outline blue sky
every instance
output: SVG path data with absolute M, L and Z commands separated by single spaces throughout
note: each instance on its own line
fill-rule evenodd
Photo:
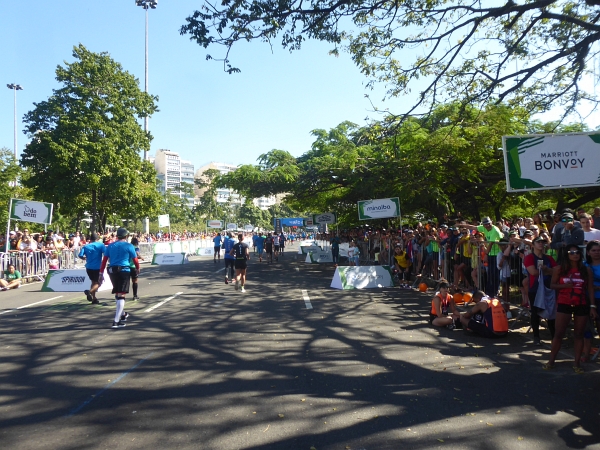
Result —
M 411 98 L 400 98 L 382 103 L 384 89 L 381 85 L 374 91 L 365 89 L 366 80 L 344 52 L 338 58 L 328 55 L 330 44 L 311 41 L 305 43 L 302 49 L 291 54 L 275 42 L 273 48 L 262 42 L 242 43 L 234 48 L 230 57 L 234 65 L 242 69 L 242 73 L 230 75 L 223 72 L 221 63 L 205 60 L 206 50 L 179 34 L 179 29 L 189 15 L 202 4 L 201 0 L 159 0 L 158 9 L 149 11 L 149 91 L 159 97 L 159 112 L 150 119 L 150 129 L 154 137 L 151 154 L 161 147 L 178 152 L 197 167 L 212 160 L 236 164 L 255 163 L 258 156 L 274 148 L 286 150 L 297 156 L 309 150 L 313 139 L 309 132 L 315 128 L 329 129 L 346 120 L 364 125 L 366 117 L 378 118 L 365 94 L 369 94 L 376 106 L 401 114 Z M 0 147 L 13 148 L 13 92 L 6 87 L 7 82 L 21 84 L 25 90 L 18 92 L 18 127 L 19 153 L 26 144 L 21 118 L 37 102 L 46 100 L 58 86 L 55 80 L 55 67 L 65 61 L 72 61 L 72 47 L 81 43 L 94 52 L 107 52 L 138 78 L 142 89 L 144 80 L 144 10 L 136 6 L 134 0 L 73 1 L 63 0 L 6 0 L 0 15 L 0 59 L 2 66 L 0 81 Z M 542 120 L 553 120 L 557 114 L 545 114 Z M 221 49 L 214 48 L 207 51 L 217 57 Z
M 150 119 L 150 129 L 154 137 L 151 154 L 161 147 L 176 151 L 197 167 L 209 161 L 221 161 L 235 164 L 254 163 L 259 155 L 275 148 L 287 150 L 297 157 L 308 150 L 313 141 L 310 131 L 316 128 L 330 129 L 346 119 L 363 125 L 366 117 L 377 118 L 364 94 L 370 94 L 380 107 L 398 105 L 400 101 L 381 103 L 383 89 L 373 92 L 364 88 L 366 81 L 346 53 L 337 58 L 327 54 L 331 45 L 308 41 L 302 49 L 291 54 L 277 45 L 272 48 L 260 42 L 243 43 L 234 48 L 230 58 L 243 73 L 230 75 L 223 72 L 221 63 L 205 60 L 206 50 L 178 33 L 186 17 L 201 6 L 200 0 L 159 0 L 158 9 L 149 11 L 149 92 L 159 96 L 159 112 Z M 144 9 L 135 6 L 134 0 L 73 1 L 14 0 L 4 2 L 0 22 L 0 58 L 2 62 L 0 100 L 0 147 L 13 148 L 13 92 L 6 87 L 7 82 L 21 84 L 25 90 L 17 92 L 18 147 L 20 153 L 27 141 L 21 120 L 24 114 L 33 108 L 33 103 L 46 100 L 58 86 L 55 77 L 56 66 L 72 59 L 72 47 L 80 43 L 95 52 L 107 52 L 127 70 L 139 78 L 142 90 L 144 81 Z M 207 50 L 216 57 L 220 49 Z

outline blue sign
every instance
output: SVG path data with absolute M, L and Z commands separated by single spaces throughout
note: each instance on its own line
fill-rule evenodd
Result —
M 304 226 L 304 219 L 302 218 L 282 218 L 281 221 L 281 225 L 284 226 L 290 227 L 292 226 L 296 226 L 300 227 Z

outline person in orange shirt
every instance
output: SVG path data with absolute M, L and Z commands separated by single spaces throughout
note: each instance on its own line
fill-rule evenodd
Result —
M 451 329 L 455 328 L 455 317 L 447 315 L 450 311 L 457 318 L 458 312 L 454 301 L 448 290 L 449 286 L 445 281 L 440 283 L 439 288 L 432 300 L 430 314 L 430 323 L 437 327 L 447 327 Z
M 465 329 L 469 330 L 484 337 L 493 338 L 506 336 L 508 332 L 508 320 L 503 305 L 498 299 L 487 297 L 483 291 L 479 290 L 474 293 L 472 299 L 476 304 L 469 312 L 459 315 L 460 321 Z

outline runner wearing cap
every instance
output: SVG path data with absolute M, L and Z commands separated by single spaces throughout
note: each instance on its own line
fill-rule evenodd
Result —
M 110 278 L 113 286 L 112 293 L 115 294 L 116 306 L 115 318 L 111 328 L 115 329 L 125 327 L 129 313 L 124 311 L 125 297 L 129 291 L 130 283 L 130 259 L 139 273 L 140 269 L 138 258 L 134 246 L 128 243 L 126 239 L 129 233 L 124 227 L 117 230 L 117 240 L 104 248 L 104 255 L 100 269 L 99 285 L 103 280 L 103 271 L 110 259 L 110 265 L 108 272 Z

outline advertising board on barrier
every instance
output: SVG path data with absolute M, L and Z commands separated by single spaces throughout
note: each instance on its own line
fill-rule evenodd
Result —
M 226 225 L 227 230 L 237 230 L 238 226 L 236 223 L 227 223 L 227 227 Z
M 318 252 L 322 250 L 321 247 L 313 244 L 314 245 L 300 245 L 298 254 L 307 254 L 310 252 Z
M 189 262 L 186 253 L 169 253 L 165 254 L 156 254 L 153 256 L 152 265 L 177 265 L 186 264 Z
M 363 220 L 384 218 L 399 217 L 400 215 L 400 206 L 399 197 L 389 198 L 369 200 L 359 201 L 358 206 L 359 219 Z
M 390 266 L 345 266 L 341 267 L 337 266 L 330 287 L 337 289 L 365 289 L 372 288 L 393 287 L 393 281 Z
M 214 254 L 214 248 L 197 248 L 196 253 L 196 255 L 201 256 L 213 256 Z
M 248 224 L 244 226 L 244 231 L 248 232 L 252 232 L 254 228 L 254 226 L 250 224 Z
M 514 136 L 503 136 L 503 144 L 507 190 L 508 192 L 553 189 L 558 189 L 574 187 L 596 186 L 600 185 L 600 133 L 570 133 L 568 134 L 549 134 Z
M 207 227 L 210 228 L 215 228 L 220 229 L 224 228 L 223 225 L 223 221 L 217 220 L 209 220 L 207 223 Z
M 42 292 L 82 292 L 85 290 L 90 289 L 91 281 L 89 278 L 85 269 L 70 269 L 66 270 L 49 270 L 41 289 Z M 108 290 L 112 291 L 112 284 L 106 270 L 104 272 L 104 280 L 98 291 L 104 291 Z
M 305 262 L 308 263 L 333 263 L 333 258 L 331 250 L 321 250 L 319 251 L 312 251 L 308 253 Z
M 159 242 L 154 245 L 154 252 L 155 254 L 160 253 L 171 253 L 172 251 L 171 243 L 169 242 Z

